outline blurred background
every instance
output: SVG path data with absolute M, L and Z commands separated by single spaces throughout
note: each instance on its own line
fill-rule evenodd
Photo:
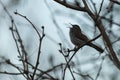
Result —
M 16 24 L 21 37 L 25 48 L 28 54 L 28 58 L 31 63 L 34 64 L 36 60 L 37 56 L 39 39 L 35 31 L 29 22 L 27 21 L 23 18 L 19 16 L 14 14 L 15 11 L 25 16 L 36 26 L 37 30 L 41 33 L 42 29 L 41 30 L 41 26 L 44 26 L 45 32 L 45 38 L 43 39 L 41 52 L 39 69 L 46 71 L 50 69 L 57 65 L 64 63 L 66 63 L 64 56 L 59 52 L 60 48 L 59 43 L 63 44 L 62 45 L 63 51 L 65 51 L 68 49 L 72 49 L 75 47 L 74 46 L 71 42 L 69 36 L 69 28 L 67 27 L 71 27 L 70 23 L 79 25 L 82 30 L 83 33 L 87 35 L 90 39 L 92 39 L 101 33 L 99 31 L 92 20 L 88 15 L 87 13 L 74 10 L 67 8 L 66 7 L 59 4 L 53 0 L 1 0 L 1 1 L 7 9 L 9 13 L 13 18 L 15 23 Z M 70 63 L 76 80 L 119 80 L 120 78 L 119 74 L 120 75 L 119 71 L 113 63 L 109 58 L 110 57 L 106 54 L 110 54 L 106 51 L 106 49 L 104 53 L 100 55 L 96 50 L 88 46 L 84 46 L 79 50 Z M 12 34 L 10 30 L 11 25 L 11 21 L 8 15 L 5 11 L 1 3 L 0 5 L 0 64 L 0 71 L 4 71 L 15 72 L 16 70 L 12 67 L 11 67 L 4 63 L 4 59 L 10 59 L 10 61 L 16 65 L 21 66 L 22 66 L 20 61 L 19 61 L 17 49 Z M 120 5 L 114 4 L 113 11 L 112 9 L 110 13 L 108 10 L 109 10 L 110 2 L 109 0 L 104 0 L 102 8 L 100 15 L 105 18 L 103 19 L 103 23 L 106 31 L 109 36 L 112 44 L 113 42 L 113 47 L 115 51 L 119 58 L 120 52 L 120 40 L 119 42 L 120 36 L 120 15 L 119 17 L 120 11 Z M 0 80 L 25 80 L 24 77 L 20 76 L 10 75 L 0 73 Z M 56 69 L 58 70 L 52 71 L 49 73 L 60 80 L 62 80 L 62 72 L 61 68 Z M 96 40 L 93 42 L 105 49 L 105 44 L 102 38 L 103 37 L 101 37 Z M 73 80 L 69 70 L 66 70 L 65 80 Z M 93 1 L 96 5 L 97 12 L 100 8 L 100 7 L 102 0 L 93 0 Z M 86 0 L 89 5 L 90 9 L 94 12 L 94 8 L 92 5 L 91 0 Z M 69 3 L 74 4 L 75 4 L 75 0 L 68 0 Z M 106 19 L 109 19 L 115 23 L 110 24 L 112 23 Z M 81 2 L 81 0 L 80 0 L 76 0 L 82 5 L 84 4 L 79 2 Z

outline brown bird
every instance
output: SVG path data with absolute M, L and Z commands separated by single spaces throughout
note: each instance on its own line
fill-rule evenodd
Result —
M 91 39 L 88 39 L 88 37 L 82 33 L 82 32 L 79 26 L 78 25 L 74 25 L 70 24 L 72 25 L 72 29 L 71 27 L 69 32 L 71 41 L 74 45 L 78 47 L 79 46 L 89 41 Z M 95 49 L 101 53 L 105 52 L 104 51 L 101 47 L 99 47 L 91 42 L 87 44 L 85 44 Z

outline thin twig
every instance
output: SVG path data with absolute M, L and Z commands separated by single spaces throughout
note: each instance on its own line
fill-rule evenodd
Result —
M 97 74 L 95 80 L 97 80 L 99 76 L 102 69 L 103 62 L 105 58 L 103 56 L 101 63 Z
M 109 22 L 111 22 L 111 23 L 116 25 L 120 27 L 120 24 L 115 22 L 112 20 L 103 16 L 101 16 L 101 19 L 103 19 Z
M 32 26 L 37 33 L 39 37 L 40 39 L 41 37 L 41 36 L 35 25 L 25 16 L 21 14 L 16 11 L 15 10 L 14 14 L 18 15 L 26 19 Z
M 89 74 L 83 75 L 85 74 L 78 73 L 74 71 L 74 73 L 79 75 L 84 78 L 85 78 L 85 80 L 89 80 L 88 79 L 88 78 L 92 80 L 94 80 Z M 86 78 L 87 78 L 87 79 L 86 79 Z
M 59 51 L 63 56 L 66 62 L 68 62 L 65 55 L 64 56 L 64 52 L 62 50 L 62 44 L 60 42 L 59 46 L 60 44 L 60 50 Z M 73 80 L 75 80 L 75 78 L 71 69 L 69 64 L 68 63 L 69 67 L 68 68 L 73 78 Z M 64 80 L 65 76 L 65 70 L 63 73 L 63 80 Z
M 110 1 L 119 5 L 120 5 L 120 2 L 115 0 L 110 0 Z
M 20 73 L 23 73 L 22 75 L 27 79 L 29 79 L 29 77 L 26 77 L 24 73 L 22 72 L 24 71 L 17 66 L 13 64 L 10 60 L 6 60 L 6 63 L 17 69 Z
M 99 11 L 97 15 L 99 16 L 102 9 L 104 0 L 102 0 Z
M 97 14 L 97 10 L 96 5 L 93 1 L 94 0 L 90 0 L 94 8 L 95 12 L 95 14 Z
M 15 75 L 23 75 L 25 73 L 23 73 L 19 72 L 21 73 L 16 73 L 4 71 L 2 73 L 0 70 L 0 74 L 4 74 Z
M 45 35 L 44 32 L 44 26 L 42 26 L 43 31 L 42 34 L 41 38 L 39 40 L 39 46 L 38 50 L 37 61 L 36 62 L 34 71 L 32 76 L 32 80 L 34 80 L 35 75 L 39 64 L 40 64 L 39 60 L 40 60 L 41 49 L 42 41 Z

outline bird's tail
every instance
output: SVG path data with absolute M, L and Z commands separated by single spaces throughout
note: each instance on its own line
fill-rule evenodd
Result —
M 92 43 L 89 43 L 88 45 L 94 48 L 101 53 L 105 52 L 104 51 L 102 48 Z

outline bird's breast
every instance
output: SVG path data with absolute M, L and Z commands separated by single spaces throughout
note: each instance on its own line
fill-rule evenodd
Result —
M 85 42 L 76 36 L 79 34 L 76 34 L 72 32 L 68 33 L 70 34 L 70 38 L 72 43 L 77 46 L 79 46 L 83 44 Z M 81 35 L 79 35 L 79 36 L 80 36 Z

